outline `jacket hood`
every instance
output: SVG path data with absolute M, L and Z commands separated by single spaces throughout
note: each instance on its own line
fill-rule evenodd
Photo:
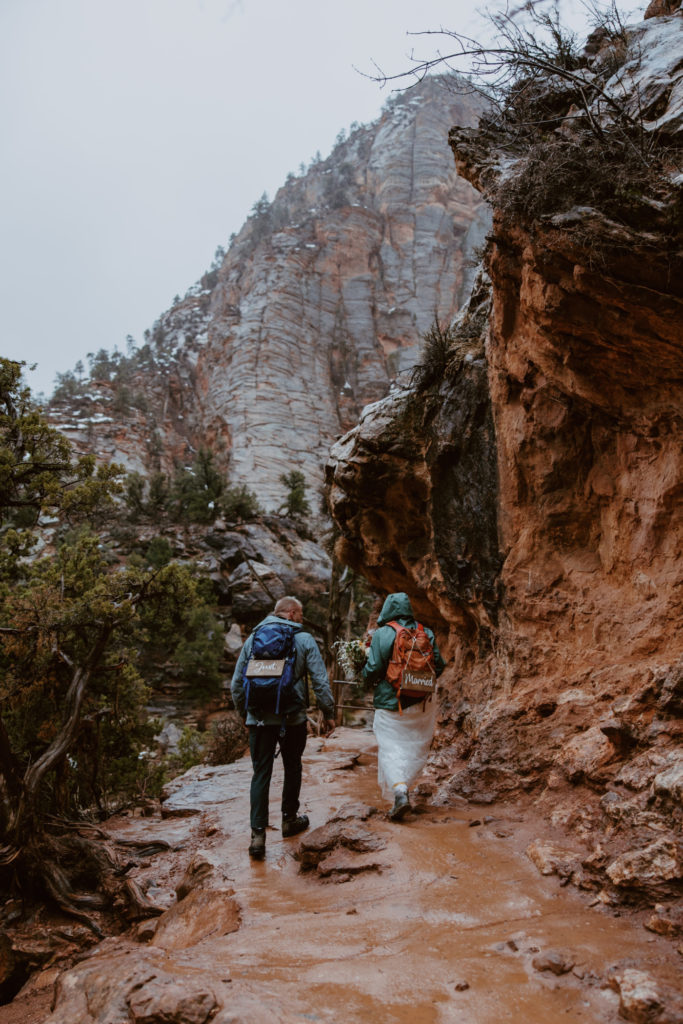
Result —
M 264 625 L 265 623 L 278 622 L 285 624 L 291 627 L 296 631 L 299 631 L 303 629 L 303 625 L 271 613 L 266 616 L 263 620 L 261 620 L 252 632 Z
M 378 625 L 382 626 L 393 620 L 407 620 L 414 622 L 414 615 L 410 599 L 406 593 L 398 592 L 400 593 L 389 594 L 385 600 L 378 621 Z

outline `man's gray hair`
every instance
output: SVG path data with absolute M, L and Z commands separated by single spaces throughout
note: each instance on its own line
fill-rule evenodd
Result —
M 303 605 L 298 599 L 292 596 L 286 596 L 279 599 L 276 604 L 274 610 L 274 614 L 278 614 L 282 612 L 290 612 L 294 610 L 303 610 Z

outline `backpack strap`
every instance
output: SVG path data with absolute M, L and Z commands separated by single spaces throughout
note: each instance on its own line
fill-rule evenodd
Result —
M 390 655 L 389 662 L 394 664 L 398 663 L 393 658 L 395 648 L 396 640 L 402 630 L 408 631 L 406 627 L 394 620 L 387 622 L 386 624 L 394 629 L 395 632 L 395 636 Z
M 293 680 L 293 675 L 296 658 L 296 646 L 294 641 L 294 637 L 298 631 L 293 625 L 286 628 L 289 635 L 289 652 L 286 659 L 291 662 L 292 682 Z M 280 701 L 282 694 L 282 688 L 284 680 L 283 678 L 278 687 L 276 706 L 276 714 L 280 714 Z
M 393 620 L 386 624 L 390 626 L 395 630 L 395 637 L 390 656 L 389 664 L 397 665 L 402 663 L 399 660 L 394 658 L 396 643 L 401 631 L 411 632 L 407 627 Z M 400 687 L 392 683 L 396 693 L 399 715 L 402 715 L 401 691 Z
M 408 627 L 405 626 L 394 620 L 389 621 L 385 624 L 392 627 L 397 633 L 402 630 L 410 631 Z

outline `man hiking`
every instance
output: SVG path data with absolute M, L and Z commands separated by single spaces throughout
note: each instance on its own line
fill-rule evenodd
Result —
M 265 857 L 265 831 L 268 824 L 269 789 L 278 742 L 282 757 L 284 776 L 281 804 L 283 837 L 292 837 L 309 826 L 308 816 L 298 814 L 302 774 L 302 757 L 307 737 L 308 678 L 311 683 L 325 721 L 324 731 L 327 735 L 335 728 L 334 703 L 323 659 L 312 635 L 303 629 L 303 607 L 297 598 L 289 596 L 280 599 L 272 612 L 256 627 L 243 646 L 232 677 L 231 690 L 234 705 L 245 721 L 249 731 L 249 743 L 253 769 L 250 793 L 251 840 L 248 852 L 252 859 L 261 860 Z

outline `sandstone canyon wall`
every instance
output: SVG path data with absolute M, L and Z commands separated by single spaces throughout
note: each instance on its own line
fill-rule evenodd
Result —
M 462 312 L 448 358 L 429 387 L 400 387 L 366 410 L 359 424 L 333 448 L 326 474 L 342 559 L 367 575 L 377 591 L 408 590 L 418 613 L 438 628 L 450 661 L 442 690 L 440 727 L 433 762 L 435 796 L 447 802 L 460 796 L 484 803 L 529 792 L 547 819 L 548 833 L 571 834 L 568 850 L 539 843 L 533 853 L 542 870 L 555 870 L 608 903 L 679 895 L 683 870 L 681 842 L 683 663 L 683 359 L 683 268 L 680 203 L 683 19 L 680 14 L 651 18 L 627 31 L 628 51 L 614 60 L 611 39 L 595 39 L 581 66 L 598 88 L 591 115 L 604 131 L 617 131 L 606 96 L 636 120 L 652 152 L 661 147 L 651 182 L 589 202 L 594 182 L 586 180 L 575 198 L 558 177 L 545 210 L 530 212 L 523 187 L 531 187 L 532 150 L 510 146 L 510 136 L 484 120 L 476 132 L 459 126 L 449 134 L 457 166 L 495 205 L 484 273 L 468 310 Z M 546 101 L 562 114 L 549 154 L 566 158 L 575 142 L 571 89 L 550 79 Z
M 156 323 L 147 340 L 148 362 L 142 359 L 128 390 L 141 398 L 124 412 L 113 408 L 110 387 L 92 380 L 92 401 L 79 420 L 68 404 L 52 404 L 53 420 L 82 446 L 144 473 L 191 462 L 193 451 L 208 445 L 232 483 L 247 484 L 267 510 L 276 510 L 284 498 L 280 475 L 293 468 L 302 470 L 313 492 L 322 481 L 322 468 L 331 443 L 355 422 L 363 405 L 386 394 L 391 377 L 415 362 L 422 335 L 436 316 L 448 322 L 466 297 L 472 273 L 467 258 L 486 232 L 487 208 L 474 188 L 456 174 L 446 139 L 451 123 L 475 124 L 482 103 L 474 96 L 456 92 L 444 79 L 430 79 L 390 99 L 380 119 L 370 126 L 355 126 L 327 159 L 317 159 L 301 176 L 290 175 L 271 203 L 260 199 L 223 259 Z

